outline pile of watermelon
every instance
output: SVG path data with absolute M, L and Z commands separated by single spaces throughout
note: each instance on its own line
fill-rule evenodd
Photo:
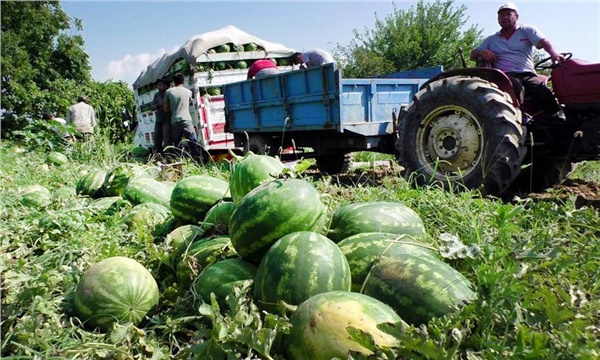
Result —
M 433 318 L 456 311 L 475 299 L 476 295 L 469 280 L 442 259 L 437 250 L 429 241 L 423 221 L 415 211 L 400 202 L 384 201 L 358 202 L 337 206 L 315 188 L 310 180 L 297 177 L 277 158 L 249 153 L 234 159 L 228 180 L 206 175 L 187 176 L 175 183 L 158 181 L 156 172 L 131 164 L 121 164 L 110 169 L 89 171 L 81 176 L 76 189 L 78 195 L 97 199 L 89 204 L 106 216 L 116 216 L 137 232 L 148 231 L 169 249 L 167 264 L 177 285 L 208 304 L 214 299 L 227 312 L 227 297 L 238 287 L 250 280 L 252 284 L 251 298 L 261 311 L 289 317 L 292 332 L 284 336 L 282 344 L 288 359 L 316 359 L 345 358 L 350 350 L 368 356 L 374 354 L 356 335 L 356 329 L 369 336 L 376 347 L 398 346 L 398 338 L 382 330 L 386 326 L 423 325 Z M 124 257 L 114 257 L 90 266 L 81 278 L 75 294 L 75 309 L 78 316 L 89 327 L 105 330 L 117 322 L 142 323 L 159 303 L 159 290 L 153 276 L 142 264 Z

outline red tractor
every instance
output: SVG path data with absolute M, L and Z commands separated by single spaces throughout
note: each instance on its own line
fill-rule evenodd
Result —
M 577 162 L 600 159 L 600 63 L 592 63 L 572 58 L 571 53 L 565 53 L 566 61 L 560 65 L 552 63 L 548 57 L 536 64 L 536 69 L 552 69 L 549 82 L 566 115 L 566 120 L 549 119 L 527 96 L 522 104 L 515 94 L 510 80 L 504 73 L 496 69 L 479 67 L 452 70 L 436 76 L 423 85 L 401 118 L 396 149 L 400 163 L 405 167 L 411 179 L 420 185 L 437 183 L 449 189 L 480 189 L 484 194 L 500 195 L 510 187 L 515 190 L 538 191 L 559 183 L 570 173 Z

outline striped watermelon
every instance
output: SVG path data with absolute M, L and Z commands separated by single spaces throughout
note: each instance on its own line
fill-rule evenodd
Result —
M 348 237 L 337 244 L 346 257 L 350 266 L 352 277 L 352 291 L 361 292 L 362 287 L 365 280 L 373 265 L 383 258 L 390 257 L 394 257 L 399 254 L 412 254 L 418 256 L 422 256 L 437 257 L 431 247 L 423 243 L 413 239 L 407 235 L 402 235 L 386 233 L 363 233 Z
M 106 330 L 115 322 L 131 322 L 138 325 L 148 312 L 158 304 L 159 294 L 157 283 L 149 271 L 142 265 L 135 260 L 124 257 L 111 257 L 92 265 L 81 277 L 77 285 L 74 296 L 74 308 L 77 314 L 87 327 Z
M 333 291 L 315 295 L 299 305 L 297 309 L 290 317 L 291 331 L 284 339 L 285 352 L 288 360 L 328 360 L 333 358 L 346 359 L 349 351 L 354 351 L 366 356 L 374 355 L 373 352 L 352 339 L 348 328 L 353 327 L 371 335 L 375 346 L 382 348 L 389 348 L 400 344 L 394 336 L 384 332 L 378 328 L 378 325 L 386 323 L 398 323 L 403 321 L 390 307 L 375 299 L 359 293 L 339 291 Z
M 229 230 L 232 243 L 238 254 L 251 263 L 258 264 L 271 245 L 285 235 L 299 231 L 311 231 L 319 233 L 324 232 L 326 228 L 326 206 L 322 203 L 319 193 L 310 183 L 299 179 L 278 179 L 263 184 L 254 189 L 245 196 L 238 205 L 231 216 L 229 223 Z
M 181 256 L 176 265 L 176 275 L 181 287 L 186 288 L 190 286 L 192 282 L 204 268 L 213 263 L 222 259 L 236 255 L 232 249 L 229 237 L 208 237 L 199 240 L 191 244 Z
M 284 164 L 278 159 L 274 157 L 266 155 L 258 155 L 248 152 L 244 157 L 234 162 L 229 182 L 230 186 L 231 196 L 234 203 L 238 204 L 244 196 L 253 189 L 263 183 L 274 179 L 281 174 L 284 168 Z
M 113 196 L 111 197 L 103 197 L 95 200 L 90 203 L 87 208 L 95 213 L 100 214 L 111 216 L 126 208 L 129 209 L 131 208 L 131 204 L 120 196 Z
M 205 302 L 210 303 L 210 294 L 214 292 L 218 302 L 223 305 L 227 296 L 232 292 L 234 286 L 245 280 L 253 280 L 258 269 L 253 265 L 245 261 L 238 259 L 225 259 L 212 264 L 205 268 L 195 280 L 194 285 L 196 292 Z
M 398 254 L 393 258 L 386 258 L 374 265 L 365 284 L 363 293 L 373 297 L 389 305 L 406 321 L 416 326 L 427 323 L 431 318 L 444 315 L 455 311 L 476 298 L 472 285 L 469 280 L 456 270 L 441 260 L 428 256 L 417 256 L 410 254 Z
M 375 202 L 362 202 L 352 203 L 342 207 L 334 212 L 329 230 L 328 237 L 336 243 L 352 235 L 369 232 L 382 232 L 400 234 L 408 234 L 413 236 L 418 239 L 424 238 L 426 234 L 423 222 L 417 213 L 402 203 L 377 201 Z
M 65 155 L 59 152 L 53 151 L 47 155 L 46 160 L 49 163 L 55 165 L 63 165 L 68 163 L 69 161 L 66 155 Z
M 203 229 L 199 226 L 191 224 L 186 224 L 176 228 L 166 235 L 165 239 L 165 243 L 170 246 L 172 250 L 170 254 L 170 263 L 175 266 L 180 261 L 181 257 L 185 252 L 190 244 L 197 240 L 201 239 L 203 237 L 204 233 Z
M 202 221 L 210 208 L 220 201 L 229 197 L 229 186 L 228 182 L 208 175 L 198 175 L 185 178 L 178 182 L 172 192 L 170 202 L 171 211 L 176 218 L 184 223 L 192 224 L 196 224 Z
M 161 205 L 153 203 L 143 203 L 133 207 L 127 215 L 122 220 L 122 222 L 138 230 L 147 230 L 154 231 L 154 228 L 167 221 L 171 213 L 169 209 Z
M 94 169 L 96 170 L 92 170 L 79 179 L 76 185 L 76 192 L 78 195 L 87 196 L 94 198 L 102 196 L 102 192 L 103 186 L 107 171 L 98 169 Z
M 122 163 L 107 171 L 103 185 L 103 192 L 108 196 L 122 196 L 125 189 L 131 179 L 150 176 L 149 170 L 136 164 L 128 163 Z
M 52 195 L 50 191 L 45 187 L 38 184 L 28 186 L 22 191 L 21 196 L 21 203 L 26 206 L 36 208 L 40 208 L 45 207 L 51 204 L 52 200 Z
M 258 306 L 267 311 L 274 313 L 280 311 L 280 301 L 293 305 L 298 305 L 312 296 L 321 293 L 331 291 L 350 291 L 351 281 L 351 274 L 347 260 L 337 245 L 323 235 L 313 232 L 303 231 L 289 234 L 277 241 L 267 252 L 259 265 L 254 284 L 254 298 Z
M 229 220 L 235 208 L 234 202 L 222 201 L 213 206 L 207 213 L 202 223 L 203 229 L 208 230 L 215 234 L 228 235 L 228 228 Z
M 123 198 L 131 202 L 132 204 L 137 205 L 143 203 L 155 203 L 169 208 L 171 195 L 173 188 L 170 188 L 159 181 L 149 177 L 142 177 L 140 178 L 130 180 L 123 193 Z

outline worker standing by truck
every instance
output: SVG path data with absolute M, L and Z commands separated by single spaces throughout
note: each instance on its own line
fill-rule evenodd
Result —
M 154 145 L 155 151 L 158 154 L 162 154 L 164 147 L 171 146 L 173 145 L 172 136 L 171 113 L 165 111 L 164 107 L 166 92 L 170 85 L 170 81 L 166 79 L 162 79 L 157 83 L 158 91 L 155 95 L 151 105 L 151 107 L 155 114 Z
M 185 79 L 184 73 L 175 73 L 173 80 L 175 86 L 166 90 L 164 108 L 164 112 L 171 112 L 171 121 L 173 142 L 176 146 L 180 146 L 181 141 L 184 135 L 188 140 L 189 146 L 191 154 L 194 160 L 201 161 L 197 135 L 193 123 L 189 108 L 192 104 L 192 92 L 183 86 Z
M 247 79 L 249 80 L 255 78 L 259 79 L 260 78 L 270 75 L 278 74 L 280 72 L 276 65 L 272 60 L 268 59 L 261 59 L 255 61 L 250 67 L 247 74 Z

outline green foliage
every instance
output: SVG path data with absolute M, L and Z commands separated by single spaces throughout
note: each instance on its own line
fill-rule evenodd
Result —
M 129 113 L 134 107 L 133 93 L 124 82 L 110 82 L 101 83 L 92 81 L 88 54 L 85 51 L 85 40 L 77 32 L 82 30 L 82 20 L 70 18 L 62 9 L 58 1 L 48 1 L 8 2 L 2 1 L 1 6 L 2 42 L 2 119 L 1 134 L 2 138 L 12 138 L 14 131 L 19 131 L 31 124 L 32 120 L 41 118 L 44 113 L 52 113 L 59 117 L 66 118 L 69 106 L 75 103 L 78 95 L 87 94 L 97 113 L 98 126 L 109 130 L 109 136 L 112 141 L 129 141 L 131 136 L 130 131 L 123 126 L 122 112 Z
M 362 33 L 355 29 L 354 33 L 355 39 L 347 46 L 338 45 L 334 52 L 334 56 L 343 66 L 345 77 L 369 77 L 406 70 L 410 70 L 425 67 L 442 65 L 446 68 L 454 68 L 463 66 L 457 53 L 459 47 L 467 52 L 476 46 L 481 38 L 481 32 L 475 25 L 464 31 L 460 30 L 466 23 L 465 14 L 466 6 L 454 7 L 452 0 L 444 1 L 426 2 L 421 0 L 407 10 L 398 10 L 395 6 L 393 14 L 387 15 L 383 20 L 376 16 L 374 28 L 366 30 Z
M 59 111 L 64 116 L 66 108 L 56 108 L 56 99 L 65 96 L 60 90 L 71 87 L 77 89 L 79 84 L 86 84 L 91 80 L 89 58 L 84 49 L 84 42 L 81 35 L 70 35 L 66 32 L 74 26 L 77 30 L 81 30 L 81 22 L 76 19 L 71 19 L 62 9 L 58 1 L 33 1 L 31 2 L 1 2 L 2 38 L 2 108 L 10 113 L 40 117 L 45 112 Z

